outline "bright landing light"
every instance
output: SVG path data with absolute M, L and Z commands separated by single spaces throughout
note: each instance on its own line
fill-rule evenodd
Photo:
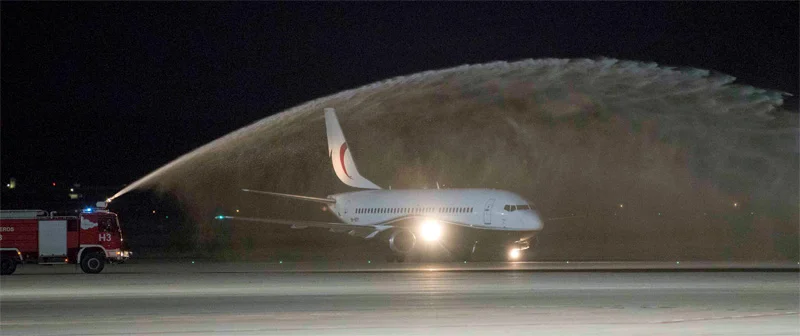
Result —
M 429 242 L 438 241 L 442 234 L 442 229 L 441 224 L 433 220 L 427 220 L 422 223 L 421 228 L 421 235 L 424 240 Z
M 509 258 L 513 260 L 517 260 L 521 256 L 521 252 L 518 248 L 514 248 L 509 251 Z

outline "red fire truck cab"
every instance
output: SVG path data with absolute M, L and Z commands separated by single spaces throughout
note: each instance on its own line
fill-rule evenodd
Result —
M 98 202 L 98 209 L 86 208 L 78 216 L 62 216 L 40 210 L 0 210 L 0 242 L 1 270 L 3 275 L 12 274 L 18 265 L 24 263 L 49 264 L 79 264 L 84 273 L 100 273 L 104 268 L 106 263 L 119 263 L 128 259 L 132 253 L 123 249 L 123 240 L 121 228 L 116 214 L 106 210 L 104 202 Z

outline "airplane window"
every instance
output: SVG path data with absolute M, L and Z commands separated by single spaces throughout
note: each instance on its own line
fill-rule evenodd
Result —
M 517 205 L 517 210 L 530 210 L 530 206 L 528 205 Z

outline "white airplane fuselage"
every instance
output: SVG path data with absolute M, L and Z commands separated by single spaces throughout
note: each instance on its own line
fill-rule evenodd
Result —
M 508 191 L 489 189 L 412 189 L 408 190 L 373 190 L 343 193 L 327 196 L 337 202 L 327 206 L 340 220 L 347 224 L 380 226 L 384 223 L 398 221 L 406 218 L 439 220 L 457 225 L 476 229 L 506 231 L 520 231 L 526 236 L 543 228 L 542 221 L 536 211 L 525 207 L 529 203 L 518 195 Z M 520 210 L 510 208 L 520 206 Z

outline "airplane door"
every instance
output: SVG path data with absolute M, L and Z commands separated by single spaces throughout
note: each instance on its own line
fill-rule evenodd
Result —
M 487 225 L 491 225 L 491 212 L 495 199 L 489 199 L 486 203 L 484 213 L 484 224 Z

